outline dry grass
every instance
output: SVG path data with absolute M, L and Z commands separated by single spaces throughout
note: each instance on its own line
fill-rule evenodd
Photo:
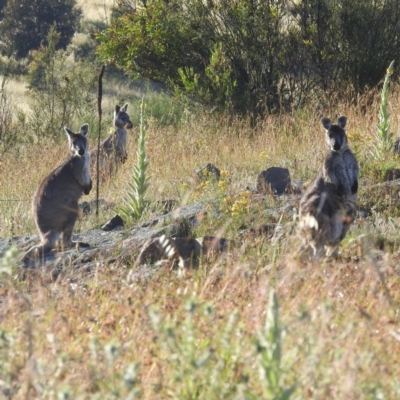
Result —
M 0 282 L 0 362 L 0 398 L 44 398 L 102 399 L 135 398 L 140 390 L 143 399 L 230 399 L 263 398 L 277 398 L 266 394 L 266 383 L 259 379 L 260 335 L 264 329 L 267 295 L 271 288 L 276 288 L 281 306 L 280 316 L 285 333 L 279 387 L 288 387 L 296 383 L 295 399 L 395 399 L 400 397 L 400 366 L 398 354 L 400 335 L 399 312 L 400 292 L 398 248 L 377 247 L 376 225 L 379 216 L 374 216 L 365 222 L 359 220 L 343 245 L 341 257 L 334 261 L 318 263 L 295 254 L 296 238 L 272 244 L 265 239 L 255 240 L 235 249 L 222 260 L 205 260 L 198 270 L 187 270 L 183 275 L 162 266 L 150 280 L 139 279 L 130 265 L 109 266 L 90 272 L 65 268 L 55 283 L 50 271 L 31 272 L 24 281 L 17 281 L 5 274 Z M 366 109 L 364 97 L 356 105 L 334 102 L 321 112 L 318 103 L 291 115 L 269 116 L 254 130 L 246 121 L 225 119 L 211 115 L 191 115 L 176 128 L 159 126 L 154 119 L 149 121 L 147 150 L 151 180 L 150 199 L 173 198 L 183 201 L 185 197 L 184 183 L 189 182 L 194 170 L 208 161 L 231 173 L 231 184 L 226 190 L 225 196 L 255 185 L 257 174 L 269 166 L 288 166 L 293 179 L 310 179 L 317 170 L 324 153 L 323 129 L 319 121 L 323 115 L 335 118 L 343 114 L 348 115 L 348 133 L 359 140 L 359 158 L 362 166 L 369 162 L 365 146 L 375 129 L 378 106 L 375 99 Z M 68 152 L 66 142 L 58 145 L 33 145 L 12 150 L 0 159 L 0 169 L 14 174 L 0 174 L 0 199 L 21 199 L 16 202 L 0 203 L 1 215 L 8 221 L 14 220 L 13 234 L 34 233 L 28 201 L 42 177 Z M 128 138 L 128 159 L 115 178 L 101 187 L 101 197 L 118 204 L 123 196 L 135 161 L 136 136 L 133 131 Z M 400 92 L 397 88 L 390 100 L 393 116 L 400 105 Z M 79 223 L 76 230 L 86 229 L 99 223 L 93 217 Z M 12 225 L 6 222 L 0 228 L 0 237 L 9 237 Z M 395 132 L 399 121 L 392 119 L 392 127 Z
M 233 256 L 218 264 L 204 264 L 199 271 L 188 271 L 183 278 L 163 268 L 148 282 L 132 281 L 129 268 L 102 269 L 87 277 L 79 271 L 67 271 L 53 284 L 45 273 L 34 274 L 17 287 L 3 284 L 1 313 L 3 335 L 0 350 L 9 375 L 1 377 L 12 398 L 53 398 L 67 392 L 71 398 L 125 398 L 131 390 L 140 388 L 143 399 L 170 398 L 243 398 L 244 391 L 263 392 L 257 376 L 257 352 L 253 342 L 264 325 L 267 294 L 271 287 L 276 287 L 281 304 L 281 319 L 286 332 L 283 349 L 283 374 L 280 384 L 287 387 L 295 382 L 297 386 L 294 398 L 321 399 L 397 398 L 400 393 L 398 353 L 399 339 L 398 308 L 399 279 L 395 271 L 399 261 L 398 256 L 378 257 L 362 253 L 360 262 L 356 263 L 342 259 L 332 264 L 320 264 L 298 261 L 287 255 L 279 263 L 257 270 L 257 265 L 265 260 L 250 253 Z M 127 382 L 126 373 L 131 363 L 138 363 L 139 370 L 135 378 Z M 154 310 L 159 312 L 160 323 L 154 327 Z M 188 311 L 187 304 L 197 304 L 197 312 Z M 229 328 L 229 321 L 236 314 L 233 327 Z M 204 307 L 213 309 L 205 314 Z
M 191 182 L 195 169 L 209 162 L 215 164 L 218 168 L 229 171 L 231 178 L 229 193 L 235 193 L 248 187 L 255 188 L 257 175 L 269 166 L 280 166 L 289 168 L 292 179 L 309 179 L 314 176 L 320 165 L 325 152 L 324 131 L 320 122 L 321 115 L 314 113 L 312 107 L 292 115 L 278 116 L 269 116 L 255 128 L 251 128 L 247 120 L 231 119 L 206 114 L 200 115 L 188 114 L 178 128 L 171 126 L 162 126 L 149 116 L 147 127 L 148 131 L 146 150 L 148 154 L 149 168 L 148 173 L 152 176 L 149 200 L 156 200 L 173 198 L 181 202 L 185 197 L 184 184 Z M 28 218 L 30 207 L 29 201 L 42 178 L 68 154 L 67 140 L 56 145 L 43 143 L 20 146 L 3 155 L 0 161 L 1 169 L 16 171 L 12 180 L 6 174 L 0 175 L 0 199 L 12 201 L 0 203 L 2 214 L 8 219 L 13 218 L 15 222 L 15 235 L 33 234 L 33 227 Z M 100 189 L 100 197 L 110 202 L 117 203 L 121 200 L 125 192 L 135 161 L 137 138 L 137 129 L 128 133 L 128 161 L 121 166 L 117 176 L 105 183 Z M 340 103 L 336 109 L 324 111 L 324 115 L 334 117 L 344 114 L 348 115 L 348 133 L 363 138 L 372 137 L 375 127 L 377 105 L 373 106 L 369 114 L 364 113 L 360 108 Z M 104 120 L 111 120 L 114 104 L 107 99 L 109 106 L 104 106 Z M 96 146 L 97 128 L 92 128 L 89 134 L 91 147 Z M 2 225 L 0 229 L 0 237 L 6 237 L 9 233 L 7 226 Z M 131 117 L 139 112 L 131 105 L 129 111 Z M 359 158 L 361 164 L 367 154 L 365 147 Z M 393 95 L 392 108 L 396 109 L 398 99 Z M 90 195 L 81 201 L 94 199 L 94 189 Z M 23 199 L 14 206 L 13 200 Z M 18 171 L 14 166 L 18 159 Z M 396 130 L 396 120 L 392 126 Z M 91 224 L 82 227 L 86 230 Z M 88 221 L 94 225 L 97 221 Z
M 82 10 L 85 18 L 91 20 L 99 20 L 103 21 L 108 22 L 111 16 L 111 9 L 116 5 L 116 0 L 78 0 L 77 3 Z

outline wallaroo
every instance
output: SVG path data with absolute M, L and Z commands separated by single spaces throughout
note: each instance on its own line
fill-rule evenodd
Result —
M 102 171 L 111 175 L 117 165 L 125 162 L 127 158 L 126 146 L 127 144 L 127 129 L 131 129 L 133 125 L 128 114 L 127 115 L 128 104 L 126 103 L 122 108 L 118 105 L 115 106 L 113 125 L 115 130 L 111 135 L 100 144 L 99 165 Z M 92 166 L 92 173 L 94 173 L 97 165 L 97 156 L 98 148 L 91 150 Z
M 326 255 L 337 256 L 339 245 L 346 235 L 354 218 L 357 197 L 359 169 L 357 160 L 349 147 L 345 130 L 347 118 L 343 116 L 338 119 L 337 126 L 328 118 L 322 118 L 321 122 L 326 131 L 326 141 L 328 148 L 322 167 L 314 180 L 306 190 L 300 201 L 300 219 L 299 226 L 304 240 L 302 248 L 310 246 L 313 250 L 315 258 L 319 258 L 323 253 L 326 246 Z
M 64 128 L 68 137 L 70 156 L 62 163 L 45 177 L 34 194 L 32 202 L 32 212 L 41 240 L 41 244 L 34 246 L 22 257 L 25 262 L 32 260 L 49 251 L 58 245 L 64 248 L 70 247 L 74 244 L 71 240 L 73 229 L 79 213 L 78 201 L 83 194 L 89 194 L 92 188 L 92 181 L 90 175 L 90 155 L 88 149 L 87 135 L 89 126 L 85 123 L 76 134 L 68 128 Z

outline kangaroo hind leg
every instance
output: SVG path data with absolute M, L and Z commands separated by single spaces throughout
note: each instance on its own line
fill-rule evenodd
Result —
M 59 239 L 60 233 L 55 230 L 51 230 L 45 233 L 46 234 L 41 233 L 41 243 L 30 248 L 24 255 L 22 259 L 25 265 L 29 265 L 38 260 L 43 258 L 45 254 L 49 252 L 56 247 L 57 240 Z
M 84 242 L 76 242 L 72 241 L 72 234 L 76 219 L 77 218 L 74 219 L 69 221 L 66 225 L 63 232 L 63 236 L 61 244 L 64 250 L 65 249 L 70 248 L 78 244 L 78 245 L 83 247 L 87 247 L 91 246 L 88 243 Z

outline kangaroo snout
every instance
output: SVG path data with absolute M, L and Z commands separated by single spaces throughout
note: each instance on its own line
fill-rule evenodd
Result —
M 80 148 L 78 152 L 79 155 L 82 156 L 85 154 L 85 150 L 81 148 Z

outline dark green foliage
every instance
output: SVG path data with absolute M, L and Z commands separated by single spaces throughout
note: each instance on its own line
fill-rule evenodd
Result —
M 4 17 L 3 10 L 7 3 L 7 0 L 0 0 L 0 22 Z
M 261 114 L 268 111 L 301 105 L 311 96 L 326 96 L 335 91 L 348 94 L 350 89 L 360 92 L 379 83 L 391 61 L 400 62 L 400 47 L 398 43 L 400 36 L 400 4 L 395 0 L 380 2 L 365 0 L 358 2 L 347 0 L 304 0 L 297 2 L 288 2 L 284 0 L 208 0 L 149 0 L 145 1 L 121 0 L 110 27 L 98 36 L 101 42 L 98 51 L 103 59 L 125 69 L 130 76 L 153 79 L 174 90 L 176 94 L 183 94 L 208 105 L 228 110 Z
M 47 34 L 51 26 L 56 23 L 57 29 L 60 33 L 60 39 L 56 48 L 65 48 L 69 43 L 78 26 L 81 15 L 81 10 L 76 5 L 76 0 L 8 0 L 6 5 L 3 9 L 4 18 L 0 26 L 0 32 L 3 44 L 3 53 L 9 55 L 14 54 L 18 58 L 22 58 L 27 56 L 30 50 L 38 49 L 41 43 L 46 43 Z
M 272 5 L 272 1 L 263 1 L 257 6 L 251 1 L 234 2 L 225 0 L 205 5 L 199 0 L 175 0 L 171 1 L 153 0 L 145 3 L 141 9 L 131 9 L 113 23 L 111 27 L 99 36 L 101 42 L 100 53 L 104 58 L 126 68 L 132 77 L 150 78 L 171 86 L 178 91 L 182 90 L 206 103 L 224 107 L 232 105 L 234 109 L 247 109 L 250 103 L 255 107 L 262 101 L 266 107 L 272 108 L 277 105 L 276 69 L 275 54 L 279 54 L 284 43 L 279 40 L 278 22 L 284 14 L 282 9 Z
M 341 9 L 338 13 L 340 24 L 338 28 L 342 33 L 341 43 L 343 47 L 345 57 L 341 70 L 343 79 L 352 83 L 357 91 L 376 85 L 385 75 L 386 68 L 394 59 L 397 66 L 399 61 L 400 21 L 400 3 L 396 0 L 387 0 L 383 1 L 365 0 L 356 1 L 348 0 L 341 0 Z

